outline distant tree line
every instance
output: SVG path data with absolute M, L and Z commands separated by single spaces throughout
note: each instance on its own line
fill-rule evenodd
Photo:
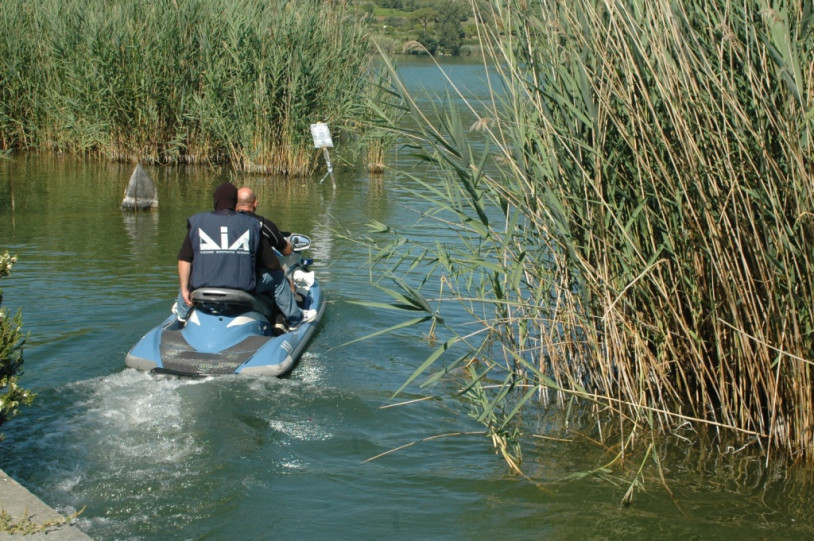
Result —
M 418 54 L 428 53 L 433 54 L 460 55 L 467 36 L 466 25 L 471 15 L 469 4 L 466 0 L 444 0 L 440 2 L 429 0 L 364 0 L 358 3 L 361 9 L 369 14 L 371 22 L 370 26 L 373 34 L 404 44 L 418 41 L 424 48 L 408 47 L 403 52 Z

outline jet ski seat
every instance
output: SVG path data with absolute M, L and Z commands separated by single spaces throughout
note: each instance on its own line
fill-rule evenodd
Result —
M 270 298 L 264 295 L 259 295 L 236 289 L 207 287 L 194 290 L 191 295 L 192 300 L 196 308 L 212 314 L 234 315 L 249 309 L 260 313 L 273 322 L 275 318 L 276 307 Z

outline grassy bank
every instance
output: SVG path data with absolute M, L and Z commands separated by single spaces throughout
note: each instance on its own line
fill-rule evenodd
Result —
M 402 238 L 379 253 L 396 274 L 414 269 L 420 259 L 433 270 L 421 280 L 442 296 L 434 299 L 406 286 L 396 305 L 426 314 L 440 331 L 445 305 L 469 310 L 479 330 L 444 329 L 444 343 L 414 375 L 439 370 L 429 381 L 455 373 L 474 416 L 491 428 L 496 448 L 516 467 L 520 460 L 515 420 L 542 402 L 556 401 L 574 411 L 595 411 L 601 420 L 592 437 L 607 441 L 612 432 L 620 457 L 648 430 L 673 432 L 678 426 L 691 426 L 768 454 L 814 458 L 814 398 L 811 370 L 814 359 L 814 278 L 814 39 L 811 10 L 802 3 L 769 3 L 764 1 L 612 2 L 597 0 L 493 2 L 475 18 L 499 23 L 479 26 L 483 46 L 497 61 L 508 98 L 495 99 L 491 108 L 469 103 L 480 119 L 474 126 L 490 143 L 486 153 L 473 153 L 469 141 L 472 136 L 454 112 L 441 112 L 442 122 L 430 123 L 413 107 L 421 131 L 405 134 L 444 175 L 433 213 L 457 231 L 466 249 L 414 245 Z M 451 346 L 466 346 L 467 354 L 438 368 Z
M 7 2 L 0 12 L 0 149 L 51 150 L 102 155 L 120 160 L 171 163 L 229 162 L 242 171 L 300 175 L 310 171 L 314 163 L 309 127 L 312 122 L 328 122 L 337 132 L 348 123 L 351 108 L 357 107 L 365 81 L 367 43 L 362 26 L 342 2 L 296 1 L 158 0 L 154 2 L 37 0 L 30 2 Z

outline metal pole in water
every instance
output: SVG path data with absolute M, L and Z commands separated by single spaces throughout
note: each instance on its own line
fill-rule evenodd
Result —
M 322 179 L 320 183 L 329 175 L 331 176 L 332 182 L 334 189 L 336 186 L 335 179 L 331 162 L 328 149 L 323 147 L 323 151 L 328 171 Z
M 328 148 L 333 147 L 330 131 L 327 124 L 322 123 L 311 124 L 311 131 L 315 148 L 322 148 L 327 167 L 327 172 L 320 181 L 320 185 L 330 174 L 334 190 L 336 186 L 335 178 Z

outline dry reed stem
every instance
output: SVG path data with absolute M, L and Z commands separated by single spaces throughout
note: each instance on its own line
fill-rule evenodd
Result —
M 731 1 L 674 3 L 664 0 L 646 3 L 581 0 L 571 3 L 549 1 L 492 3 L 490 17 L 500 26 L 478 28 L 507 90 L 505 106 L 493 98 L 491 110 L 479 111 L 463 98 L 496 155 L 489 170 L 479 170 L 451 114 L 434 123 L 407 95 L 406 100 L 422 130 L 428 161 L 448 172 L 440 207 L 461 217 L 458 231 L 477 258 L 502 267 L 493 276 L 462 256 L 439 255 L 446 279 L 474 318 L 489 329 L 495 377 L 501 371 L 524 378 L 551 378 L 560 404 L 571 394 L 609 405 L 634 428 L 651 415 L 664 431 L 688 420 L 781 447 L 790 454 L 813 455 L 814 399 L 808 365 L 814 354 L 812 342 L 814 282 L 808 266 L 814 256 L 814 190 L 811 128 L 813 63 L 798 61 L 814 52 L 811 40 L 791 42 L 802 16 L 797 5 L 767 17 L 756 0 L 734 5 Z M 495 311 L 494 317 L 474 316 L 472 286 Z M 503 211 L 502 224 L 484 219 L 487 208 Z M 780 352 L 796 359 L 803 363 L 780 362 Z

